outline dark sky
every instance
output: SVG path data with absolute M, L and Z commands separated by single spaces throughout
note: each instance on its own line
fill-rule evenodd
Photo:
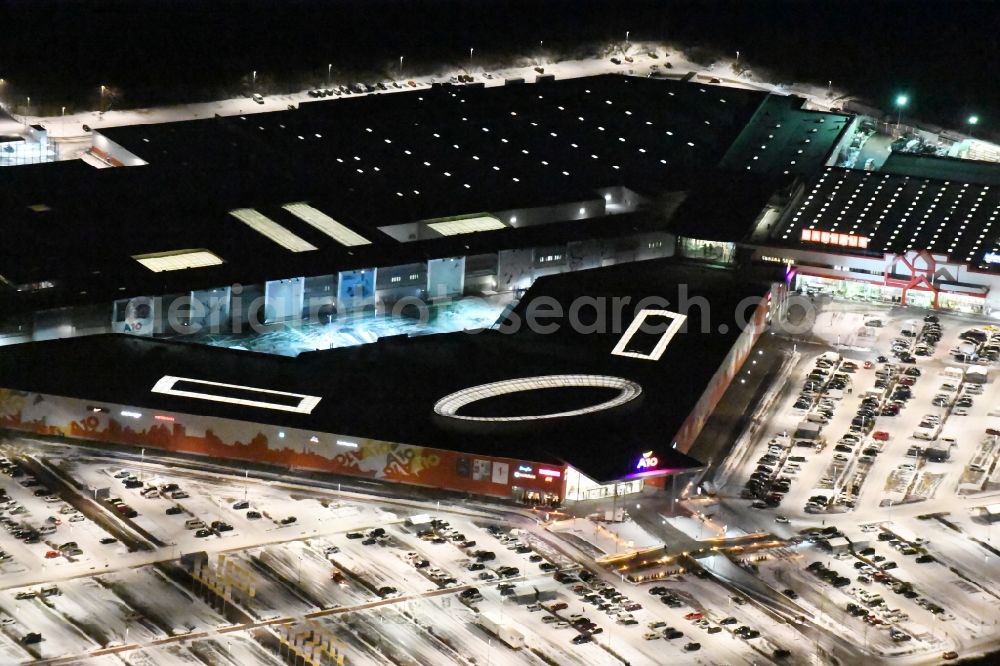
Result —
M 1000 4 L 986 1 L 880 0 L 531 0 L 196 0 L 0 0 L 0 76 L 9 80 L 8 92 L 55 104 L 85 101 L 104 82 L 123 90 L 123 105 L 212 96 L 239 91 L 240 79 L 256 68 L 264 85 L 295 87 L 324 80 L 327 62 L 345 72 L 379 74 L 405 54 L 407 66 L 419 71 L 439 62 L 465 62 L 470 45 L 483 60 L 534 49 L 542 39 L 547 47 L 568 49 L 583 42 L 613 38 L 665 39 L 741 53 L 750 63 L 768 67 L 787 79 L 831 80 L 886 107 L 897 89 L 911 93 L 914 115 L 946 124 L 957 125 L 973 110 L 981 115 L 984 129 L 1000 129 L 1000 89 L 991 73 L 1000 47 Z

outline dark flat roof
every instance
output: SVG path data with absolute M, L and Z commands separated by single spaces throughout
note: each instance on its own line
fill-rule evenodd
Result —
M 637 304 L 647 296 L 668 299 L 667 309 L 684 312 L 686 299 L 693 299 L 687 330 L 676 334 L 658 362 L 610 354 L 621 332 L 577 332 L 563 320 L 558 332 L 543 334 L 522 328 L 514 334 L 492 331 L 388 339 L 358 347 L 306 353 L 294 358 L 125 336 L 105 335 L 0 347 L 0 386 L 137 407 L 200 414 L 304 429 L 552 463 L 566 461 L 593 478 L 604 481 L 628 476 L 642 451 L 655 450 L 664 464 L 677 469 L 699 464 L 671 449 L 672 441 L 740 333 L 737 303 L 746 296 L 762 297 L 769 285 L 753 284 L 725 273 L 657 260 L 540 278 L 514 313 L 521 316 L 542 297 L 567 309 L 574 298 L 629 298 L 619 330 L 630 324 Z M 502 380 L 554 374 L 584 374 L 620 377 L 642 386 L 641 397 L 615 409 L 573 417 L 529 421 L 519 425 L 458 421 L 433 414 L 435 402 L 453 391 Z M 311 414 L 291 413 L 149 392 L 164 374 L 311 395 L 323 398 Z M 593 404 L 594 395 L 572 395 L 549 390 L 544 396 L 525 394 L 530 400 L 478 404 L 476 410 L 498 410 L 492 414 L 528 409 L 550 411 Z M 582 308 L 580 320 L 593 325 L 593 308 Z M 710 313 L 697 302 L 700 295 L 709 301 Z
M 994 185 L 1000 185 L 1000 163 L 945 157 L 893 152 L 882 166 L 880 171 L 900 175 Z
M 736 242 L 750 235 L 752 223 L 776 191 L 787 182 L 780 176 L 737 171 L 724 177 L 707 180 L 692 188 L 671 218 L 669 229 L 681 236 L 704 240 Z
M 144 166 L 95 170 L 78 161 L 30 166 L 0 171 L 0 272 L 13 286 L 49 282 L 56 286 L 33 293 L 0 294 L 0 306 L 9 311 L 189 290 L 418 260 L 460 253 L 472 236 L 400 244 L 377 227 L 425 219 L 547 205 L 598 197 L 595 189 L 624 185 L 643 194 L 681 191 L 706 178 L 717 178 L 716 166 L 766 96 L 761 92 L 612 75 L 536 84 L 487 88 L 445 87 L 304 103 L 296 110 L 104 129 L 98 132 L 150 163 Z M 155 274 L 135 262 L 133 255 L 205 248 L 225 260 L 223 265 Z M 292 253 L 232 218 L 227 211 L 245 207 L 258 210 L 319 249 Z M 371 241 L 372 245 L 346 248 L 280 207 L 303 200 Z M 479 251 L 515 246 L 524 228 L 475 234 Z M 566 239 L 587 237 L 573 220 L 561 228 Z
M 721 166 L 734 171 L 757 174 L 810 175 L 821 169 L 848 126 L 852 116 L 848 114 L 803 109 L 806 100 L 797 96 L 768 95 L 722 160 Z
M 923 249 L 987 269 L 994 265 L 985 262 L 984 254 L 1000 252 L 1000 187 L 987 185 L 876 172 L 829 167 L 808 185 L 800 203 L 771 234 L 771 239 L 781 244 L 842 251 L 856 251 L 850 248 L 801 240 L 803 229 L 869 237 L 868 252 L 895 253 Z

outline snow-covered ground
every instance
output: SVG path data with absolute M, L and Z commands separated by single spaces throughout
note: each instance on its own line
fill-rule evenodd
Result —
M 897 309 L 835 301 L 820 316 L 819 334 L 800 343 L 801 358 L 752 451 L 723 489 L 712 520 L 792 537 L 807 527 L 839 527 L 853 540 L 869 540 L 873 549 L 864 559 L 896 563 L 889 572 L 895 579 L 912 583 L 919 596 L 909 599 L 876 582 L 855 581 L 863 561 L 849 555 L 842 560 L 806 542 L 794 548 L 795 558 L 761 561 L 761 577 L 777 589 L 792 588 L 830 631 L 838 633 L 845 641 L 909 663 L 933 663 L 946 649 L 968 654 L 994 647 L 999 636 L 992 620 L 1000 603 L 1000 570 L 997 556 L 973 538 L 989 544 L 991 527 L 970 517 L 970 508 L 996 502 L 996 492 L 969 496 L 957 494 L 960 477 L 989 428 L 996 428 L 998 419 L 989 413 L 1000 396 L 997 379 L 991 375 L 981 395 L 975 396 L 968 415 L 957 415 L 931 403 L 943 384 L 952 381 L 942 373 L 959 366 L 947 352 L 958 344 L 962 332 L 989 322 L 965 316 L 938 313 L 943 334 L 932 357 L 916 357 L 921 374 L 912 387 L 913 396 L 897 416 L 877 416 L 874 430 L 889 432 L 889 437 L 864 476 L 853 508 L 842 507 L 827 513 L 807 513 L 804 509 L 807 498 L 822 491 L 821 477 L 831 468 L 837 440 L 847 431 L 863 394 L 874 387 L 875 369 L 862 369 L 863 362 L 887 353 L 892 340 L 898 337 L 906 322 L 924 317 L 920 309 Z M 782 470 L 792 481 L 779 507 L 772 509 L 749 508 L 750 501 L 738 499 L 742 487 L 775 434 L 794 430 L 806 412 L 792 408 L 802 383 L 820 353 L 834 348 L 860 367 L 852 376 L 851 392 L 838 401 L 832 419 L 821 430 L 828 444 L 822 451 L 792 446 L 788 455 L 804 457 L 797 470 Z M 859 591 L 883 594 L 887 608 L 898 608 L 910 618 L 892 623 L 913 638 L 900 644 L 889 639 L 887 629 L 874 627 L 844 613 L 847 603 L 863 604 Z M 942 420 L 941 436 L 955 437 L 949 462 L 931 462 L 906 456 L 910 446 L 943 445 L 913 438 L 914 431 L 926 414 L 939 414 Z M 911 491 L 903 504 L 887 502 L 905 495 L 890 492 L 890 481 L 904 465 L 914 465 L 917 473 L 941 479 L 933 490 L 919 498 Z M 911 540 L 919 536 L 929 541 L 923 548 L 938 561 L 917 564 L 915 555 L 905 555 L 875 537 L 880 529 L 892 530 Z M 818 560 L 852 580 L 850 585 L 839 589 L 804 571 L 805 565 Z M 936 616 L 917 603 L 923 598 L 944 608 L 944 612 Z M 872 318 L 880 318 L 885 326 L 875 328 L 862 326 Z M 939 514 L 957 530 L 925 514 Z M 873 526 L 867 537 L 858 528 L 864 525 Z M 779 514 L 790 522 L 774 522 Z M 868 448 L 871 440 L 855 448 Z
M 502 68 L 460 67 L 434 75 L 403 77 L 397 80 L 403 87 L 398 89 L 389 85 L 386 91 L 379 90 L 371 94 L 387 94 L 414 89 L 406 84 L 412 80 L 417 87 L 426 87 L 435 82 L 447 82 L 459 73 L 470 73 L 488 87 L 503 85 L 506 78 L 522 78 L 532 82 L 537 73 L 534 68 L 541 65 L 547 74 L 552 74 L 561 79 L 612 73 L 646 76 L 670 61 L 672 68 L 658 70 L 667 78 L 680 78 L 689 72 L 695 72 L 706 80 L 717 77 L 723 85 L 757 89 L 782 94 L 796 94 L 806 97 L 814 108 L 829 108 L 843 103 L 842 93 L 825 87 L 808 84 L 774 84 L 756 80 L 750 70 L 736 76 L 731 59 L 721 59 L 706 66 L 692 62 L 680 51 L 668 44 L 655 43 L 627 45 L 627 53 L 634 59 L 633 63 L 612 64 L 609 58 L 558 61 L 524 60 L 522 65 Z M 267 95 L 260 104 L 247 97 L 155 108 L 83 112 L 56 117 L 17 116 L 9 130 L 16 131 L 20 125 L 43 124 L 60 145 L 59 159 L 77 158 L 89 147 L 88 134 L 82 127 L 98 128 L 166 122 L 251 113 L 278 111 L 312 100 L 306 89 L 295 93 Z M 354 81 L 332 81 L 331 88 L 342 84 L 351 85 Z M 646 54 L 650 51 L 657 51 L 660 57 L 653 59 Z M 488 72 L 492 78 L 483 77 Z

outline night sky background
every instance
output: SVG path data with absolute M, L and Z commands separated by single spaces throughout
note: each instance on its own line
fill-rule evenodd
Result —
M 898 90 L 910 93 L 914 117 L 958 127 L 972 111 L 981 115 L 981 132 L 1000 131 L 1000 86 L 996 85 L 997 56 L 1000 51 L 1000 3 L 984 1 L 904 0 L 612 0 L 233 0 L 0 0 L 0 77 L 7 79 L 7 96 L 31 95 L 33 101 L 52 107 L 93 105 L 99 84 L 111 84 L 123 92 L 119 106 L 136 106 L 169 101 L 205 99 L 240 93 L 251 70 L 257 70 L 261 86 L 273 92 L 324 83 L 327 63 L 334 63 L 334 80 L 377 78 L 393 72 L 402 54 L 410 74 L 427 73 L 442 64 L 467 62 L 469 46 L 475 47 L 478 66 L 490 65 L 512 54 L 539 55 L 539 39 L 550 53 L 569 53 L 583 44 L 616 39 L 663 39 L 731 54 L 738 48 L 747 63 L 770 70 L 781 80 L 828 81 L 887 109 Z

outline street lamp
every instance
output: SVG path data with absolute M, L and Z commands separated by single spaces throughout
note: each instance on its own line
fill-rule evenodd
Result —
M 404 58 L 405 57 L 401 55 L 399 59 L 399 71 L 400 75 L 402 74 L 402 70 Z
M 474 47 L 470 47 L 470 53 L 469 57 L 470 65 L 471 67 L 473 57 L 474 49 Z
M 974 127 L 974 126 L 978 124 L 980 118 L 975 114 L 971 114 L 967 119 L 967 123 L 969 126 L 969 133 L 971 139 Z
M 252 92 L 255 88 L 256 74 L 257 74 L 256 70 L 252 70 Z
M 628 29 L 626 32 L 625 41 L 627 45 L 629 41 L 629 39 L 630 32 Z
M 897 116 L 896 131 L 898 135 L 901 119 L 901 110 L 908 105 L 909 101 L 908 95 L 904 94 L 898 94 L 895 100 L 895 104 L 897 108 Z
M 327 79 L 326 81 L 328 88 L 330 84 L 331 73 L 332 69 L 332 63 L 328 64 Z

